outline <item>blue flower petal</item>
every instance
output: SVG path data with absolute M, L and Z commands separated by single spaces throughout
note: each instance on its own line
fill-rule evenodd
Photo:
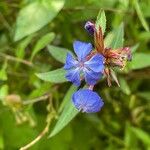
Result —
M 103 73 L 99 72 L 98 73 L 91 70 L 89 70 L 86 68 L 85 67 L 83 73 L 84 71 L 84 75 L 86 83 L 88 83 L 90 85 L 95 85 L 102 76 L 102 74 Z
M 66 62 L 64 66 L 64 69 L 67 70 L 77 66 L 78 62 L 78 60 L 77 62 L 69 52 L 66 57 Z
M 81 89 L 79 90 L 73 94 L 72 99 L 72 101 L 76 108 L 80 111 L 90 113 L 94 113 L 100 111 L 102 107 L 104 104 L 104 103 L 101 98 L 97 93 L 92 91 L 88 89 Z
M 103 65 L 104 57 L 101 55 L 97 54 L 95 55 L 89 60 L 84 63 L 86 67 L 87 67 L 95 72 L 103 72 L 104 68 L 104 63 Z
M 80 71 L 77 67 L 76 69 L 74 69 L 67 71 L 66 78 L 67 80 L 72 82 L 74 85 L 79 86 L 80 86 L 80 82 L 81 84 L 80 79 Z
M 74 50 L 77 56 L 79 61 L 84 61 L 87 55 L 91 52 L 93 48 L 91 43 L 87 43 L 79 41 L 75 41 L 73 44 Z

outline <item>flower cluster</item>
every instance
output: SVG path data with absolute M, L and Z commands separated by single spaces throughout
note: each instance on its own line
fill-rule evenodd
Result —
M 80 111 L 88 113 L 94 113 L 100 111 L 104 103 L 100 96 L 95 92 L 93 90 L 94 87 L 104 74 L 104 76 L 106 76 L 109 87 L 111 84 L 111 80 L 114 79 L 119 86 L 119 83 L 117 79 L 117 78 L 114 74 L 113 69 L 114 67 L 118 67 L 122 69 L 125 67 L 126 61 L 131 60 L 131 55 L 130 48 L 126 47 L 113 50 L 112 48 L 106 48 L 104 47 L 103 36 L 102 31 L 100 26 L 99 29 L 95 29 L 95 24 L 89 21 L 85 24 L 85 28 L 90 35 L 94 37 L 94 43 L 95 41 L 94 49 L 91 43 L 82 42 L 80 41 L 75 41 L 73 44 L 74 51 L 76 55 L 76 57 L 74 56 L 70 53 L 67 54 L 66 61 L 64 68 L 67 71 L 66 75 L 66 79 L 71 82 L 75 85 L 79 87 L 80 86 L 82 81 L 83 81 L 87 84 L 87 88 L 85 89 L 80 89 L 76 92 L 74 93 L 72 97 L 72 101 L 76 108 Z

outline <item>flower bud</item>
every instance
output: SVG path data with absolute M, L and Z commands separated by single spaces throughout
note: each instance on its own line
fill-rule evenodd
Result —
M 131 49 L 129 47 L 125 47 L 122 49 L 127 56 L 127 60 L 129 61 L 133 60 L 132 59 Z
M 17 108 L 15 109 L 21 108 L 22 104 L 21 97 L 18 95 L 12 94 L 7 96 L 6 96 L 5 100 L 6 104 L 7 105 L 11 107 L 12 108 Z
M 84 27 L 90 35 L 94 35 L 95 28 L 95 24 L 89 21 L 87 21 Z

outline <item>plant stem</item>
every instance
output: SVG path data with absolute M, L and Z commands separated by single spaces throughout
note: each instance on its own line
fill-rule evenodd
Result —
M 29 66 L 32 67 L 33 67 L 33 64 L 31 62 L 18 58 L 4 53 L 0 52 L 0 56 L 5 58 L 6 59 L 13 61 L 19 62 Z

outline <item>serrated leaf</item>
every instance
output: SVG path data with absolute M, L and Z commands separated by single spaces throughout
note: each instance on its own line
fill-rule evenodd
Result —
M 60 105 L 58 113 L 59 112 L 60 113 L 63 109 L 66 104 L 71 98 L 72 94 L 77 90 L 77 87 L 73 85 L 72 85 L 67 92 L 63 100 L 62 101 L 61 105 Z
M 111 32 L 107 34 L 104 40 L 104 43 L 105 47 L 110 47 L 111 44 L 114 38 L 114 34 L 115 33 Z
M 134 70 L 135 69 L 140 69 L 145 68 L 150 66 L 150 54 L 148 53 L 149 54 L 143 53 L 135 53 L 133 56 L 133 58 L 131 62 L 129 64 L 129 68 Z
M 55 36 L 55 34 L 53 33 L 49 33 L 43 36 L 43 37 L 38 40 L 34 48 L 33 49 L 33 50 L 31 57 L 31 61 L 37 53 L 51 42 L 52 42 Z
M 73 53 L 67 49 L 63 48 L 50 45 L 48 46 L 48 50 L 53 57 L 58 61 L 62 63 L 65 63 L 66 59 L 67 52 L 68 53 Z
M 64 108 L 63 112 L 62 113 L 58 119 L 58 120 L 54 128 L 50 134 L 49 137 L 50 138 L 54 136 L 58 133 L 72 120 L 79 112 L 75 107 L 72 102 L 71 99 L 71 98 L 70 96 L 70 100 L 69 100 Z
M 14 40 L 16 41 L 21 39 L 26 36 L 37 31 L 50 22 L 58 13 L 62 8 L 64 4 L 65 0 L 52 0 L 48 1 L 46 0 L 42 0 L 40 1 L 34 1 L 23 8 L 21 10 L 18 15 L 17 21 L 16 23 L 16 27 Z
M 142 24 L 146 31 L 149 31 L 149 27 L 145 19 L 142 11 L 141 10 L 138 0 L 134 0 L 134 6 L 138 16 Z
M 150 137 L 148 133 L 141 129 L 139 128 L 133 127 L 131 128 L 134 133 L 138 139 L 139 138 L 144 144 L 145 142 L 145 144 L 150 146 Z
M 66 82 L 67 81 L 65 77 L 66 72 L 63 68 L 59 68 L 61 69 L 57 69 L 49 72 L 42 73 L 38 73 L 36 74 L 37 76 L 38 77 L 43 80 L 46 81 L 54 83 L 59 83 Z
M 100 27 L 101 27 L 103 35 L 105 33 L 106 27 L 106 18 L 104 10 L 101 10 L 98 15 L 97 17 L 96 24 L 96 28 L 98 31 L 100 25 Z
M 113 35 L 114 33 L 114 36 L 111 45 L 110 43 L 110 47 L 114 49 L 123 47 L 124 37 L 124 27 L 123 23 L 114 31 Z

